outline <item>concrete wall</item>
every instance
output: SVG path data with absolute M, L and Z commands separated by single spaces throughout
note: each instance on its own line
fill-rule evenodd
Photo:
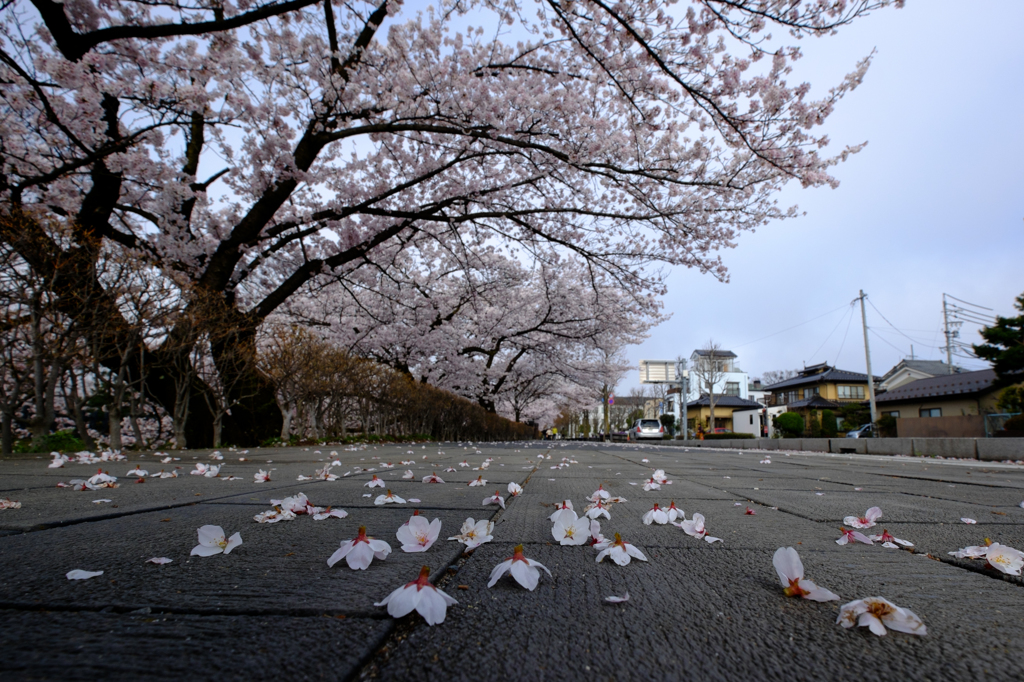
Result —
M 664 441 L 678 446 L 744 450 L 751 449 L 774 450 L 788 450 L 858 454 L 951 457 L 989 461 L 1024 460 L 1024 438 L 907 438 L 857 439 L 840 438 L 836 439 L 730 439 L 706 441 Z
M 959 415 L 927 418 L 896 419 L 897 435 L 902 438 L 985 438 L 985 432 L 984 417 L 977 415 Z

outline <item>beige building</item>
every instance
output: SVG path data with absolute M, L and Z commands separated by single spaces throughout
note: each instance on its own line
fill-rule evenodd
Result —
M 921 379 L 907 383 L 879 395 L 876 400 L 879 416 L 891 416 L 898 419 L 926 417 L 944 417 L 982 415 L 997 412 L 995 405 L 1002 390 L 992 386 L 997 376 L 993 370 L 988 369 Z

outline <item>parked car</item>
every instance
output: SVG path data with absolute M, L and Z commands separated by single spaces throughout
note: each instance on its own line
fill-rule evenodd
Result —
M 712 432 L 718 434 L 733 433 L 732 430 L 724 428 L 715 428 Z
M 664 426 L 656 419 L 637 419 L 628 432 L 628 440 L 633 441 L 638 441 L 642 439 L 655 439 L 659 440 L 663 439 L 665 432 Z
M 876 428 L 874 424 L 869 423 L 864 425 L 853 431 L 849 431 L 846 435 L 847 438 L 872 438 L 877 437 Z

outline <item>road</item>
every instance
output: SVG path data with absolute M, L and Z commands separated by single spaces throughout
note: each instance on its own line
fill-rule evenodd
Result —
M 975 561 L 953 559 L 948 552 L 989 539 L 1024 550 L 1024 467 L 925 459 L 773 453 L 715 450 L 663 446 L 536 442 L 501 444 L 436 443 L 395 446 L 224 450 L 220 478 L 187 475 L 196 462 L 211 463 L 209 451 L 170 454 L 182 458 L 162 465 L 152 453 L 101 466 L 118 478 L 119 487 L 85 492 L 55 485 L 95 473 L 97 466 L 74 463 L 50 470 L 47 457 L 0 461 L 0 497 L 20 501 L 22 508 L 0 510 L 0 664 L 4 680 L 274 679 L 401 680 L 811 680 L 1021 679 L 1024 660 L 1024 583 Z M 548 518 L 557 502 L 569 498 L 579 511 L 598 485 L 627 501 L 613 504 L 601 528 L 609 538 L 615 531 L 646 554 L 648 562 L 596 563 L 593 547 L 557 545 Z M 918 614 L 929 630 L 924 638 L 891 631 L 884 637 L 835 625 L 840 603 L 879 595 Z M 418 614 L 395 620 L 373 604 L 415 577 L 423 564 L 431 566 L 431 580 L 459 602 L 432 628 Z M 784 596 L 771 557 L 782 546 L 797 548 L 809 578 L 841 596 L 841 602 L 818 603 Z M 876 529 L 913 542 L 913 550 L 836 544 L 844 518 L 876 505 L 884 511 Z M 260 524 L 253 520 L 272 500 L 303 492 L 316 505 L 345 509 L 348 517 Z M 361 572 L 325 560 L 362 525 L 396 551 Z M 551 570 L 530 593 L 507 576 L 488 589 L 489 572 L 517 546 Z M 640 517 L 654 505 L 673 502 L 689 516 L 698 511 L 720 543 L 708 544 L 670 525 L 644 525 Z M 442 522 L 441 538 L 425 553 L 403 553 L 394 533 L 415 509 Z M 199 527 L 208 523 L 242 535 L 243 543 L 228 555 L 190 556 Z M 450 537 L 467 517 L 494 519 L 493 540 L 467 555 Z M 179 467 L 180 477 L 134 483 L 125 474 L 137 465 L 151 472 Z M 407 504 L 376 506 L 372 501 L 383 490 L 364 486 L 376 474 Z M 335 458 L 338 481 L 297 481 Z M 640 486 L 659 467 L 673 483 L 646 492 Z M 480 504 L 497 489 L 506 497 L 507 509 Z M 74 568 L 104 573 L 87 581 L 64 578 Z M 629 602 L 610 605 L 604 598 L 629 592 Z M 512 480 L 525 488 L 515 499 L 505 490 Z M 270 471 L 270 482 L 253 482 L 260 468 Z M 419 482 L 436 471 L 445 484 Z M 153 556 L 173 559 L 163 566 L 146 562 Z M 482 475 L 487 487 L 467 486 Z

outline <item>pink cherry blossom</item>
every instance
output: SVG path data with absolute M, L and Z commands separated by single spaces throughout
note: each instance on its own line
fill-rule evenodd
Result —
M 915 613 L 907 609 L 901 608 L 881 597 L 871 597 L 866 599 L 856 600 L 842 605 L 836 623 L 847 629 L 855 626 L 868 627 L 872 633 L 878 636 L 886 636 L 886 627 L 904 633 L 923 636 L 927 634 L 927 628 Z
M 785 548 L 779 547 L 773 557 L 773 563 L 783 587 L 785 595 L 791 597 L 796 596 L 815 601 L 826 601 L 839 600 L 838 596 L 826 589 L 819 587 L 812 582 L 804 578 L 804 569 L 798 553 L 793 547 Z
M 402 550 L 406 552 L 423 552 L 430 548 L 438 538 L 442 524 L 440 520 L 436 518 L 430 522 L 416 512 L 409 520 L 398 529 L 397 538 L 402 544 Z
M 388 614 L 395 618 L 400 618 L 416 610 L 430 626 L 442 623 L 446 616 L 447 607 L 459 603 L 429 582 L 430 570 L 428 566 L 423 566 L 417 579 L 397 589 L 391 593 L 380 602 L 373 604 L 377 606 L 387 606 Z
M 866 511 L 865 515 L 860 517 L 852 516 L 848 516 L 844 518 L 844 525 L 855 528 L 864 529 L 874 527 L 878 518 L 882 517 L 882 510 L 878 507 L 871 507 Z
M 351 570 L 366 570 L 374 559 L 383 560 L 392 552 L 390 545 L 384 541 L 375 539 L 367 536 L 365 526 L 359 526 L 357 539 L 342 542 L 340 548 L 329 557 L 327 561 L 328 566 L 331 567 L 344 558 Z
M 848 530 L 843 527 L 839 527 L 842 534 L 836 541 L 836 544 L 842 545 L 846 545 L 853 542 L 858 542 L 869 545 L 873 545 L 874 544 L 872 540 L 858 531 L 852 530 Z
M 513 557 L 495 566 L 491 573 L 488 588 L 492 588 L 505 573 L 510 573 L 515 580 L 522 586 L 531 591 L 537 587 L 539 580 L 540 568 L 551 576 L 550 571 L 542 564 L 534 560 L 525 557 L 523 553 L 523 545 L 517 545 L 514 549 Z

